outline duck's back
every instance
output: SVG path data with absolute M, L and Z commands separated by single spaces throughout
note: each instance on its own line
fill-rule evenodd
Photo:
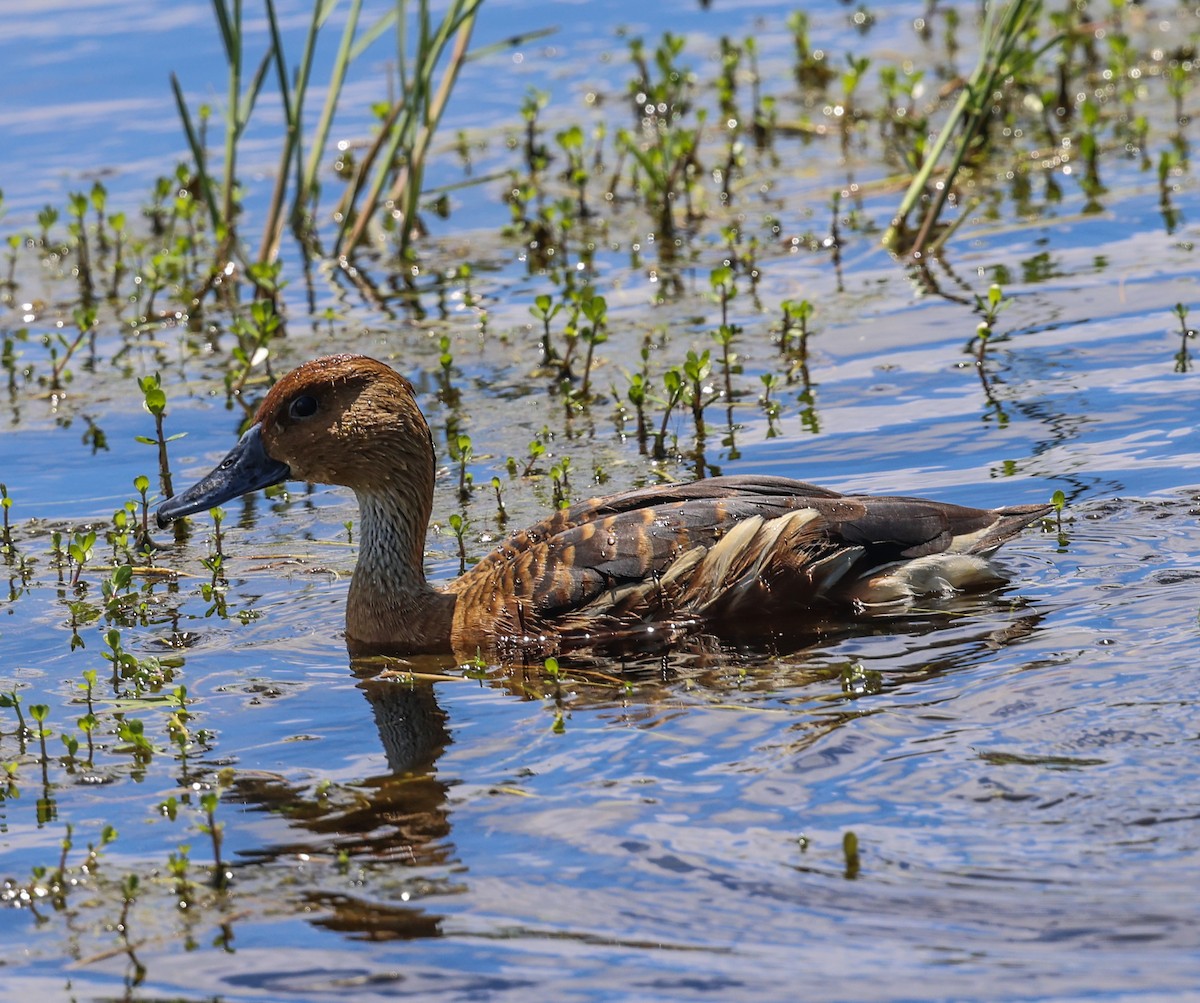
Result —
M 511 537 L 450 587 L 457 595 L 454 629 L 455 647 L 487 646 L 544 637 L 560 643 L 593 642 L 652 623 L 668 626 L 710 625 L 717 632 L 781 617 L 792 619 L 831 604 L 892 602 L 925 592 L 978 587 L 997 581 L 984 558 L 1049 509 L 1047 505 L 984 510 L 913 498 L 846 495 L 783 477 L 737 476 L 635 490 L 574 505 Z

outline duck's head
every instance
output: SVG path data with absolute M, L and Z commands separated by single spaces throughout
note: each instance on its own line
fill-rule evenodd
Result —
M 163 503 L 156 512 L 160 528 L 183 516 L 205 511 L 251 491 L 291 479 L 347 486 L 360 495 L 395 494 L 409 497 L 413 508 L 427 510 L 433 493 L 434 455 L 429 429 L 416 403 L 412 385 L 384 363 L 364 356 L 342 355 L 314 359 L 289 373 L 272 388 L 260 406 L 251 425 L 223 461 L 200 482 Z

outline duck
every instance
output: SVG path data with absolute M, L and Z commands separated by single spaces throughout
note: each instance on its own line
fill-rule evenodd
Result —
M 274 383 L 235 446 L 207 476 L 157 507 L 159 527 L 287 480 L 336 485 L 352 490 L 360 509 L 358 558 L 346 600 L 345 636 L 352 655 L 375 654 L 554 652 L 604 644 L 618 638 L 651 641 L 693 633 L 740 636 L 876 607 L 907 603 L 920 596 L 995 588 L 1005 578 L 988 560 L 998 548 L 1050 513 L 1051 505 L 1031 504 L 984 509 L 913 497 L 846 494 L 785 477 L 747 474 L 641 487 L 572 504 L 513 534 L 456 579 L 438 587 L 427 580 L 424 559 L 437 470 L 435 446 L 412 384 L 388 364 L 362 355 L 340 354 L 307 361 Z

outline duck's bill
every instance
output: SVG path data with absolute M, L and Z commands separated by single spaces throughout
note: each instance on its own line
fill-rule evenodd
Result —
M 255 424 L 244 433 L 236 445 L 215 469 L 195 485 L 159 505 L 156 516 L 159 527 L 164 528 L 173 521 L 184 516 L 206 511 L 249 492 L 283 482 L 291 476 L 288 465 L 272 458 L 267 454 L 261 438 L 261 425 Z

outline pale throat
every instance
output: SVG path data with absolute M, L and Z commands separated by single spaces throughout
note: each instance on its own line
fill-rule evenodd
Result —
M 426 581 L 423 564 L 428 515 L 421 506 L 406 506 L 403 498 L 394 493 L 356 491 L 360 510 L 359 531 L 359 556 L 352 583 L 352 591 L 364 590 L 373 596 L 398 598 L 402 595 L 415 596 L 433 591 Z

